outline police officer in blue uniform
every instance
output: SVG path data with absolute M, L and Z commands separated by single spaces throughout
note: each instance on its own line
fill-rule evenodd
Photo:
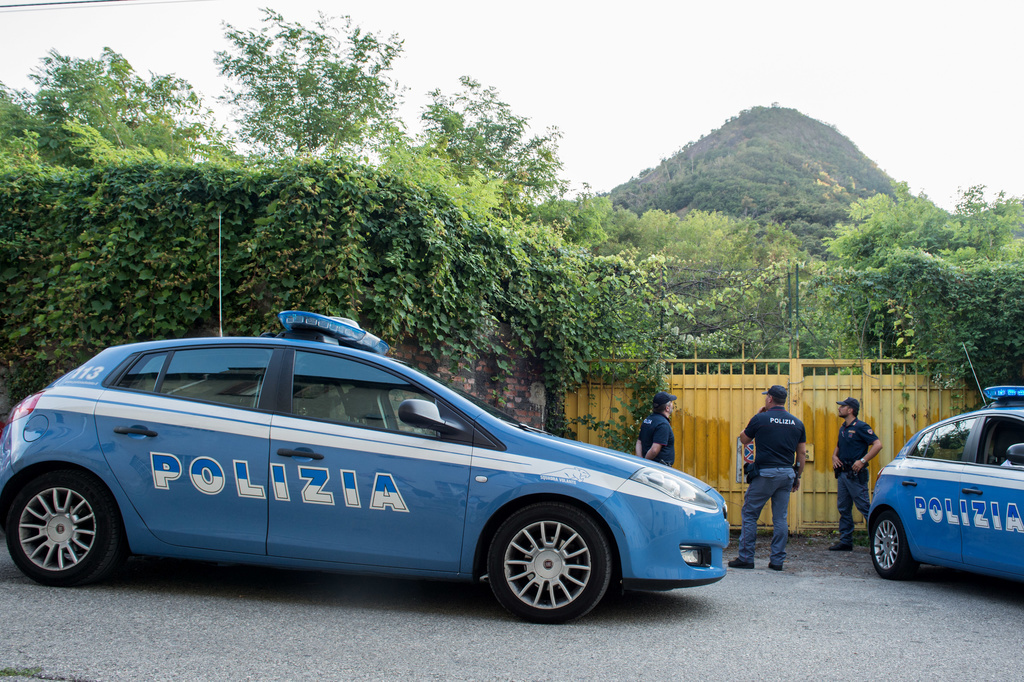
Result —
M 784 408 L 788 393 L 781 385 L 773 385 L 765 393 L 765 405 L 751 419 L 739 437 L 744 446 L 755 441 L 756 451 L 754 465 L 748 473 L 748 485 L 741 513 L 742 521 L 738 557 L 728 562 L 730 568 L 753 569 L 758 516 L 769 499 L 772 503 L 773 529 L 769 566 L 771 570 L 782 571 L 786 555 L 785 548 L 788 541 L 788 505 L 790 493 L 798 490 L 806 459 L 806 437 L 804 424 Z
M 837 445 L 833 453 L 833 465 L 837 481 L 837 505 L 840 517 L 839 528 L 840 536 L 838 542 L 829 547 L 830 551 L 852 551 L 854 523 L 851 508 L 855 503 L 863 518 L 867 519 L 870 506 L 868 490 L 868 474 L 867 463 L 881 451 L 883 444 L 868 424 L 858 419 L 860 403 L 857 399 L 849 397 L 843 401 L 837 402 L 839 414 L 845 421 L 840 428 Z
M 639 457 L 660 462 L 668 466 L 672 466 L 675 458 L 674 447 L 674 435 L 670 423 L 670 419 L 677 397 L 664 391 L 657 392 L 652 401 L 652 414 L 643 420 L 638 438 L 635 444 L 635 453 Z

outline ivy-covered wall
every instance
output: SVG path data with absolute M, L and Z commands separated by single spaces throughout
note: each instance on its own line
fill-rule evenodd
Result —
M 0 360 L 12 404 L 109 344 L 207 334 L 218 328 L 218 230 L 221 234 L 224 334 L 251 335 L 278 328 L 274 315 L 283 309 L 303 309 L 351 317 L 412 357 L 425 352 L 437 366 L 472 374 L 474 394 L 499 405 L 521 410 L 535 424 L 536 382 L 542 381 L 548 397 L 580 382 L 589 361 L 648 332 L 654 264 L 639 266 L 617 257 L 599 258 L 562 243 L 558 237 L 494 215 L 436 182 L 343 159 L 286 161 L 252 168 L 150 162 L 72 170 L 28 168 L 0 176 L 0 287 L 5 313 L 0 339 Z M 562 429 L 557 418 L 545 420 L 549 428 Z

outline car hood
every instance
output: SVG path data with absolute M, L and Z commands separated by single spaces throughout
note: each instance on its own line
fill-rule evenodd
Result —
M 567 439 L 533 429 L 519 428 L 495 421 L 495 424 L 488 424 L 494 434 L 502 440 L 511 450 L 532 452 L 551 460 L 578 466 L 588 466 L 619 474 L 627 478 L 645 466 L 663 469 L 685 479 L 703 491 L 713 490 L 712 486 L 699 479 L 672 467 L 604 447 Z

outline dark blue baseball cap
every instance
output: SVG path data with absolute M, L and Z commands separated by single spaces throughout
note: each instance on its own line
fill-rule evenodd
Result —
M 780 385 L 773 385 L 766 391 L 761 394 L 770 396 L 775 400 L 785 402 L 788 396 L 788 390 Z
M 859 412 L 860 404 L 858 400 L 852 397 L 849 397 L 844 400 L 836 403 L 838 405 L 847 406 Z
M 654 397 L 652 402 L 654 407 L 658 407 L 667 403 L 677 400 L 676 396 L 663 391 L 659 391 Z

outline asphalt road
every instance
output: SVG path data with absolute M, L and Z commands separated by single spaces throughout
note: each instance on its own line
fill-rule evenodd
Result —
M 887 582 L 874 576 L 865 547 L 837 557 L 796 538 L 784 573 L 768 571 L 761 552 L 756 570 L 735 571 L 715 585 L 663 593 L 632 593 L 606 601 L 582 621 L 562 626 L 540 626 L 517 621 L 499 607 L 486 586 L 377 579 L 135 558 L 117 578 L 99 585 L 73 589 L 45 588 L 24 578 L 0 548 L 0 669 L 43 669 L 38 677 L 53 680 L 347 680 L 351 679 L 468 680 L 664 680 L 697 677 L 703 680 L 880 679 L 921 680 L 949 679 L 1000 680 L 1022 677 L 1018 640 L 1024 621 L 1024 585 L 926 566 L 912 583 Z

